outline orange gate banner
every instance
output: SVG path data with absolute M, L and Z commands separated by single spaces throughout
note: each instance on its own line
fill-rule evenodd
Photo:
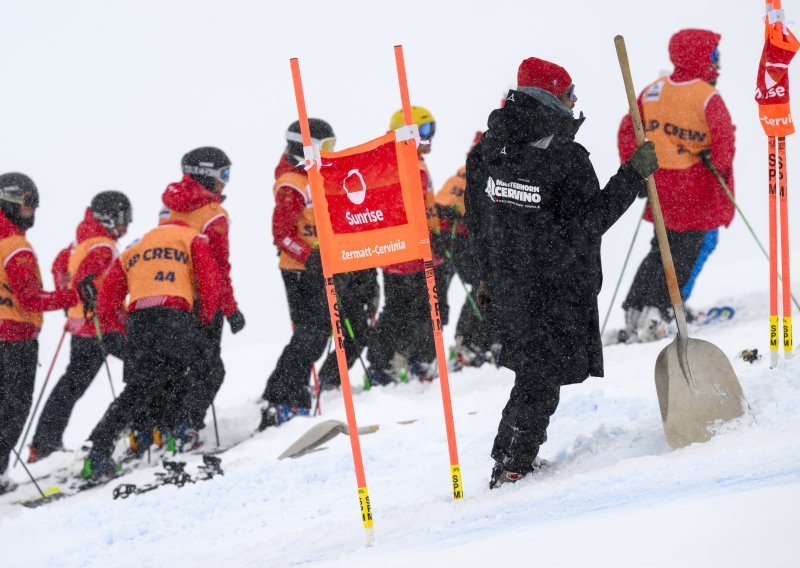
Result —
M 795 130 L 791 113 L 789 87 L 789 65 L 800 47 L 800 43 L 783 21 L 783 12 L 780 8 L 780 2 L 768 3 L 768 10 L 765 22 L 765 39 L 756 79 L 756 91 L 755 98 L 759 108 L 759 118 L 766 135 L 782 137 L 792 134 Z
M 391 132 L 366 143 L 337 152 L 322 152 L 317 166 L 308 170 L 317 222 L 317 230 L 324 267 L 328 273 L 349 272 L 431 257 L 427 226 L 418 221 L 425 218 L 421 184 L 414 140 L 397 140 L 397 132 Z

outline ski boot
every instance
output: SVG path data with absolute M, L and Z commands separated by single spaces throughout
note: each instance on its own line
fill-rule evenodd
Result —
M 310 416 L 310 409 L 301 407 L 269 403 L 262 411 L 262 419 L 257 431 L 262 431 L 270 427 L 277 427 L 297 416 Z
M 651 306 L 645 306 L 642 311 L 636 326 L 636 335 L 639 341 L 643 343 L 657 341 L 666 337 L 670 334 L 670 324 L 668 318 L 666 318 L 659 308 Z
M 417 379 L 421 382 L 431 382 L 438 377 L 438 369 L 436 359 L 432 362 L 428 363 L 415 361 L 410 364 L 408 368 L 408 373 L 409 379 Z
M 5 495 L 3 494 L 9 493 L 17 489 L 18 485 L 5 474 L 0 474 L 0 495 Z
M 29 454 L 27 462 L 30 464 L 35 463 L 47 457 L 53 453 L 57 451 L 63 450 L 63 447 L 51 447 L 39 446 L 35 444 L 31 444 L 29 447 Z
M 175 449 L 179 452 L 183 453 L 195 450 L 202 446 L 198 430 L 191 428 L 187 419 L 181 420 L 173 433 L 175 446 Z
M 492 470 L 491 477 L 489 485 L 489 489 L 495 489 L 506 483 L 515 483 L 524 477 L 527 474 L 507 471 L 501 462 L 496 462 Z
M 148 430 L 144 431 L 130 431 L 128 434 L 129 446 L 122 461 L 128 461 L 141 458 L 148 453 L 153 443 L 153 436 L 151 431 Z
M 381 370 L 371 366 L 368 370 L 368 379 L 370 386 L 385 386 L 397 382 L 397 379 L 392 370 L 390 369 Z
M 114 477 L 117 471 L 116 465 L 110 454 L 101 450 L 91 449 L 88 455 L 84 460 L 83 467 L 80 473 L 80 477 L 87 481 L 99 481 L 105 478 L 109 478 Z

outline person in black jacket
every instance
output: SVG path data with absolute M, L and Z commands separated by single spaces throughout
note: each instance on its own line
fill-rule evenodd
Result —
M 587 151 L 573 139 L 585 117 L 574 119 L 575 86 L 564 68 L 538 58 L 528 58 L 519 66 L 517 90 L 508 91 L 505 106 L 490 113 L 487 131 L 467 159 L 466 219 L 480 272 L 479 302 L 491 306 L 501 347 L 500 364 L 516 372 L 515 383 L 504 409 L 491 454 L 495 461 L 489 488 L 520 479 L 538 466 L 537 453 L 546 439 L 546 428 L 558 405 L 561 385 L 580 383 L 590 376 L 604 375 L 597 300 L 602 281 L 600 250 L 602 236 L 625 211 L 644 187 L 646 178 L 659 167 L 652 142 L 640 147 L 601 190 Z

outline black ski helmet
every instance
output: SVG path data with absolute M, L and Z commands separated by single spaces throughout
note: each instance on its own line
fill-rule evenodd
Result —
M 294 121 L 288 128 L 286 132 L 287 148 L 285 153 L 290 156 L 294 157 L 298 163 L 304 162 L 304 156 L 301 129 L 299 121 Z M 312 118 L 308 118 L 309 126 L 312 141 L 312 145 L 320 145 L 321 141 L 327 139 L 335 139 L 335 134 L 330 124 L 322 119 Z
M 183 172 L 189 174 L 196 181 L 213 192 L 215 185 L 215 179 L 227 184 L 229 180 L 231 162 L 228 156 L 221 150 L 215 147 L 201 147 L 193 150 L 184 155 L 181 162 Z
M 111 190 L 98 193 L 92 200 L 90 207 L 94 218 L 104 227 L 116 236 L 119 236 L 117 226 L 126 226 L 133 221 L 131 204 L 126 195 L 118 191 Z
M 36 216 L 24 217 L 20 214 L 20 206 L 24 206 L 35 209 L 39 206 L 39 197 L 38 190 L 31 178 L 21 173 L 13 172 L 0 175 L 0 209 L 10 221 L 23 231 L 32 227 Z

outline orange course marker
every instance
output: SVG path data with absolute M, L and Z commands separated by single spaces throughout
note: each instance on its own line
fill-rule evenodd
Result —
M 438 367 L 449 453 L 453 496 L 455 500 L 462 499 L 464 495 L 460 469 L 454 423 L 447 365 L 447 359 L 445 353 L 442 334 L 442 325 L 430 246 L 429 240 L 424 249 L 425 273 L 431 311 L 431 317 Z M 402 46 L 397 44 L 394 48 L 404 120 L 407 126 L 413 124 L 408 86 Z M 418 196 L 422 194 L 421 182 L 418 174 L 413 175 L 414 186 L 419 188 Z M 418 157 L 415 150 L 415 168 L 418 172 Z
M 788 206 L 788 180 L 786 158 L 786 137 L 778 137 L 778 173 L 777 177 L 780 208 L 781 242 L 781 261 L 783 305 L 782 322 L 784 356 L 789 360 L 792 356 L 793 350 L 792 327 L 792 309 L 790 279 L 789 219 Z
M 332 325 L 333 336 L 341 382 L 357 483 L 357 490 L 362 523 L 366 533 L 367 546 L 374 544 L 374 533 L 372 511 L 364 470 L 357 425 L 354 408 L 344 345 L 343 328 L 332 274 L 325 265 L 323 256 L 323 271 L 326 283 L 326 293 Z M 290 61 L 304 150 L 311 148 L 311 139 L 298 60 L 294 57 Z M 310 174 L 315 171 L 313 157 L 306 152 L 306 167 Z M 318 214 L 315 208 L 315 219 Z
M 777 196 L 778 174 L 776 144 L 776 138 L 769 136 L 768 141 L 769 155 L 768 159 L 769 167 L 768 199 L 769 231 L 769 310 L 769 326 L 770 368 L 777 367 L 778 361 L 778 282 L 777 278 L 778 262 L 777 217 Z

